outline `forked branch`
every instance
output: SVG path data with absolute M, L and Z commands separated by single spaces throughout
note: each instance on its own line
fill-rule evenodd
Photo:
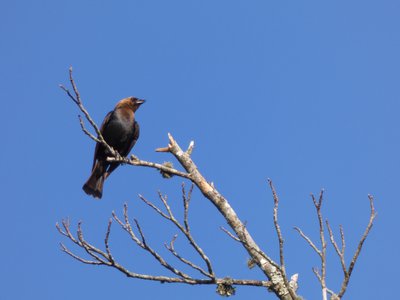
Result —
M 339 257 L 341 263 L 344 276 L 341 288 L 338 294 L 339 299 L 342 298 L 348 286 L 350 278 L 352 274 L 354 267 L 356 263 L 365 241 L 371 230 L 373 225 L 374 220 L 376 216 L 374 205 L 374 200 L 372 195 L 368 195 L 369 200 L 370 204 L 370 216 L 369 221 L 365 230 L 359 242 L 355 252 L 350 263 L 348 267 L 346 267 L 345 258 L 345 240 L 343 228 L 344 227 L 340 226 L 341 246 L 340 250 L 335 240 L 332 230 L 327 219 L 326 223 L 329 233 L 330 240 L 335 250 Z
M 167 211 L 167 213 L 165 213 L 158 207 L 141 195 L 138 196 L 142 201 L 164 218 L 168 220 L 173 223 L 186 238 L 190 244 L 203 260 L 206 264 L 207 268 L 207 272 L 202 269 L 198 267 L 195 268 L 203 274 L 211 278 L 215 278 L 215 276 L 210 259 L 208 257 L 196 242 L 191 233 L 188 218 L 189 202 L 190 202 L 193 189 L 194 186 L 193 183 L 188 193 L 186 193 L 185 186 L 186 185 L 182 184 L 182 195 L 184 211 L 184 224 L 182 225 L 176 218 L 173 213 L 167 200 L 167 196 L 164 196 L 160 193 L 158 193 L 159 198 Z M 167 249 L 177 257 L 177 253 L 174 249 L 173 245 L 175 241 L 176 237 L 171 241 L 169 248 L 167 245 Z M 180 260 L 184 260 L 183 258 Z
M 321 285 L 323 297 L 324 300 L 327 299 L 327 293 L 331 294 L 331 299 L 341 299 L 346 291 L 351 275 L 360 253 L 363 245 L 373 225 L 373 222 L 376 216 L 374 205 L 374 198 L 370 195 L 368 196 L 370 204 L 370 216 L 368 224 L 358 244 L 357 248 L 348 267 L 345 261 L 345 253 L 346 245 L 344 231 L 342 226 L 339 226 L 341 245 L 339 246 L 334 237 L 334 235 L 328 220 L 325 221 L 328 230 L 329 238 L 335 251 L 338 255 L 344 276 L 339 294 L 334 292 L 326 286 L 326 264 L 327 260 L 326 255 L 326 245 L 323 218 L 321 210 L 323 199 L 323 191 L 321 191 L 318 202 L 313 194 L 311 196 L 317 213 L 321 245 L 321 249 L 317 247 L 313 241 L 297 227 L 294 228 L 300 235 L 318 255 L 321 261 L 321 273 L 317 268 L 313 268 L 313 271 Z
M 111 251 L 109 239 L 110 238 L 112 219 L 109 220 L 104 240 L 104 250 L 99 249 L 85 240 L 81 224 L 79 221 L 76 236 L 71 232 L 69 220 L 63 220 L 61 227 L 57 222 L 56 226 L 59 232 L 87 253 L 90 258 L 88 259 L 74 253 L 63 244 L 61 244 L 61 250 L 82 263 L 94 265 L 102 265 L 115 268 L 129 277 L 166 283 L 181 283 L 194 285 L 207 284 L 213 284 L 217 285 L 217 290 L 220 294 L 227 290 L 234 291 L 234 286 L 246 285 L 249 286 L 270 287 L 271 283 L 268 281 L 226 278 L 217 278 L 214 274 L 206 271 L 189 260 L 182 257 L 176 252 L 173 244 L 175 239 L 171 243 L 168 247 L 173 255 L 190 267 L 200 272 L 208 278 L 199 278 L 189 275 L 178 269 L 168 262 L 155 250 L 148 244 L 144 233 L 138 221 L 134 220 L 136 230 L 138 235 L 133 231 L 135 231 L 129 220 L 127 205 L 124 205 L 123 221 L 113 212 L 113 219 L 128 233 L 135 244 L 148 253 L 162 266 L 173 274 L 173 276 L 162 276 L 143 274 L 132 272 L 127 269 L 115 259 Z M 221 288 L 222 285 L 225 289 Z

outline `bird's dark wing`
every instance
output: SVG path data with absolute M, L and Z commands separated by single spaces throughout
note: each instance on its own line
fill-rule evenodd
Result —
M 92 172 L 95 166 L 96 162 L 96 161 L 99 157 L 100 153 L 99 152 L 104 150 L 99 150 L 102 149 L 102 145 L 100 143 L 96 143 L 96 145 L 94 155 L 92 170 Z M 105 129 L 107 126 L 114 111 L 110 111 L 106 116 L 104 119 L 102 124 L 100 128 L 100 132 L 103 134 Z
M 127 144 L 127 147 L 122 150 L 121 153 L 122 156 L 127 156 L 136 143 L 139 137 L 140 133 L 140 127 L 139 125 L 135 120 L 133 128 L 134 129 L 132 133 L 132 138 L 130 144 Z
M 140 132 L 140 128 L 138 123 L 135 120 L 133 127 L 133 129 L 131 137 L 131 141 L 130 143 L 126 143 L 126 147 L 125 147 L 119 151 L 120 154 L 125 157 L 127 156 L 135 144 L 139 137 Z M 119 163 L 110 163 L 110 165 L 107 171 L 106 177 L 107 177 L 121 164 Z

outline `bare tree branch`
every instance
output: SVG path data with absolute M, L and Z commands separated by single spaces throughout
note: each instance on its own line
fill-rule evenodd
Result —
M 303 239 L 307 241 L 307 242 L 317 254 L 321 257 L 322 257 L 322 253 L 321 252 L 315 245 L 309 237 L 303 233 L 303 232 L 300 228 L 296 227 L 293 228 L 300 234 L 300 235 Z
M 83 131 L 91 138 L 97 142 L 101 143 L 114 157 L 120 157 L 119 153 L 110 146 L 107 143 L 104 139 L 98 127 L 89 114 L 86 109 L 83 105 L 80 94 L 73 78 L 72 67 L 69 67 L 69 76 L 70 82 L 74 92 L 75 96 L 64 86 L 60 84 L 60 88 L 64 90 L 67 94 L 78 107 L 88 121 L 94 129 L 97 135 L 97 138 L 95 137 L 88 131 L 85 128 L 82 118 L 79 116 L 80 123 Z
M 312 201 L 316 209 L 319 227 L 319 233 L 321 244 L 321 249 L 318 248 L 307 235 L 306 235 L 297 227 L 293 228 L 298 232 L 302 238 L 306 240 L 313 250 L 317 253 L 320 258 L 321 262 L 321 275 L 318 270 L 319 269 L 313 268 L 314 275 L 316 275 L 321 285 L 322 292 L 322 296 L 323 300 L 327 299 L 326 273 L 326 245 L 323 220 L 321 209 L 323 201 L 323 190 L 321 190 L 318 200 L 316 200 L 315 195 L 311 194 Z
M 105 238 L 105 246 L 108 257 L 108 260 L 111 262 L 115 261 L 114 260 L 111 253 L 109 246 L 109 239 L 111 228 L 112 220 L 110 217 L 109 221 Z
M 225 278 L 214 278 L 204 279 L 194 278 L 188 275 L 182 276 L 183 272 L 175 270 L 173 272 L 180 277 L 156 276 L 136 273 L 128 270 L 120 264 L 113 258 L 109 245 L 109 237 L 111 229 L 111 221 L 109 221 L 105 238 L 106 251 L 100 250 L 84 240 L 82 228 L 80 222 L 78 225 L 77 238 L 74 237 L 70 230 L 70 223 L 67 221 L 63 221 L 62 223 L 63 229 L 60 225 L 56 224 L 58 231 L 63 235 L 67 237 L 74 243 L 87 252 L 94 260 L 88 260 L 75 254 L 66 247 L 65 245 L 61 244 L 62 251 L 66 253 L 78 261 L 86 264 L 97 265 L 103 265 L 115 268 L 129 277 L 147 280 L 157 281 L 165 283 L 181 283 L 194 285 L 199 284 L 214 284 L 218 285 L 222 284 L 239 285 L 266 287 L 270 287 L 271 283 L 267 281 Z M 130 224 L 126 224 L 119 219 L 116 221 L 121 224 L 125 230 L 132 230 Z M 160 259 L 160 255 L 156 253 L 153 257 L 165 267 L 166 267 Z M 141 233 L 143 239 L 145 239 L 142 229 L 138 229 Z M 127 210 L 124 210 L 124 215 L 127 215 Z M 195 266 L 193 263 L 191 267 Z M 144 250 L 149 251 L 149 249 Z
M 122 157 L 117 158 L 115 157 L 109 157 L 108 156 L 107 161 L 114 162 L 119 162 L 130 165 L 135 166 L 140 166 L 152 168 L 162 171 L 166 173 L 178 176 L 183 178 L 190 179 L 191 179 L 190 174 L 185 173 L 170 167 L 166 166 L 162 164 L 150 162 L 142 160 L 141 160 L 135 156 L 131 155 L 131 159 L 126 158 Z
M 81 116 L 79 114 L 78 117 L 82 131 L 93 140 L 97 142 L 101 143 L 100 139 L 99 139 L 89 132 L 86 128 L 83 120 Z
M 236 236 L 226 229 L 224 227 L 220 226 L 220 229 L 223 231 L 230 237 L 234 240 L 238 242 L 241 242 L 239 238 L 236 237 Z
M 341 247 L 337 244 L 331 227 L 328 220 L 325 222 L 328 230 L 329 238 L 335 251 L 339 257 L 344 277 L 341 288 L 339 293 L 337 294 L 326 286 L 326 245 L 322 214 L 321 210 L 323 199 L 323 191 L 321 191 L 318 201 L 316 199 L 313 195 L 311 195 L 317 214 L 319 225 L 320 238 L 322 247 L 322 249 L 318 249 L 318 248 L 307 235 L 305 235 L 297 226 L 295 229 L 303 239 L 305 239 L 310 246 L 319 256 L 321 260 L 321 274 L 317 268 L 312 269 L 321 285 L 324 300 L 327 299 L 327 293 L 331 294 L 331 299 L 341 299 L 346 291 L 353 270 L 364 243 L 373 225 L 376 214 L 373 201 L 373 197 L 370 195 L 368 196 L 370 203 L 370 218 L 367 226 L 358 244 L 358 246 L 348 267 L 346 267 L 345 258 L 345 251 L 346 245 L 344 231 L 342 226 L 339 227 L 340 233 Z
M 276 264 L 271 264 L 272 260 L 263 252 L 255 242 L 228 202 L 215 188 L 208 183 L 198 170 L 197 167 L 191 159 L 190 155 L 194 147 L 194 143 L 190 143 L 187 152 L 183 151 L 169 133 L 169 145 L 162 150 L 158 149 L 157 151 L 167 151 L 173 154 L 184 168 L 188 174 L 183 173 L 176 170 L 172 171 L 171 168 L 165 169 L 161 165 L 157 165 L 152 163 L 144 164 L 136 158 L 129 160 L 122 158 L 117 155 L 112 155 L 116 158 L 110 158 L 110 160 L 125 162 L 134 165 L 142 165 L 173 173 L 177 173 L 181 176 L 189 179 L 198 187 L 205 197 L 211 201 L 215 205 L 225 218 L 238 237 L 243 243 L 248 252 L 267 277 L 273 281 L 273 285 L 271 288 L 277 296 L 284 300 L 292 298 L 289 294 L 284 282 L 280 268 L 276 268 Z M 64 86 L 60 86 L 75 103 L 84 114 L 86 118 L 96 131 L 98 138 L 107 149 L 110 148 L 105 142 L 98 128 L 91 118 L 82 104 L 78 90 L 72 76 L 72 68 L 70 68 L 70 81 L 75 93 L 75 98 Z M 198 251 L 201 256 L 207 261 L 208 259 L 205 255 Z M 213 274 L 209 264 L 207 263 L 210 273 Z M 114 154 L 116 152 L 109 151 Z M 261 252 L 265 255 L 260 255 Z
M 91 244 L 84 239 L 81 222 L 78 223 L 76 237 L 71 233 L 69 220 L 62 220 L 62 227 L 56 223 L 57 231 L 86 252 L 90 260 L 77 255 L 61 243 L 61 250 L 82 263 L 94 265 L 103 265 L 115 268 L 129 277 L 162 282 L 193 284 L 215 284 L 220 295 L 229 296 L 235 293 L 234 285 L 244 285 L 268 287 L 280 300 L 297 300 L 298 274 L 294 274 L 288 282 L 286 271 L 284 251 L 284 240 L 278 220 L 279 199 L 271 180 L 268 180 L 274 200 L 273 217 L 274 224 L 279 244 L 279 253 L 280 265 L 273 261 L 257 244 L 226 198 L 217 190 L 212 182 L 207 181 L 198 169 L 191 157 L 195 142 L 191 141 L 184 152 L 170 133 L 168 136 L 169 142 L 166 147 L 156 148 L 157 152 L 171 153 L 185 171 L 176 170 L 170 162 L 161 164 L 142 160 L 132 154 L 130 158 L 123 157 L 106 143 L 97 126 L 83 105 L 79 92 L 72 75 L 72 68 L 69 68 L 69 77 L 73 92 L 61 85 L 60 86 L 77 106 L 94 129 L 96 135 L 92 134 L 85 126 L 83 118 L 79 115 L 79 120 L 82 131 L 93 140 L 103 145 L 110 154 L 107 161 L 123 163 L 134 166 L 148 167 L 158 170 L 166 179 L 174 175 L 190 180 L 192 184 L 187 193 L 182 183 L 183 217 L 183 224 L 176 218 L 168 202 L 168 198 L 159 192 L 158 196 L 164 207 L 162 209 L 141 195 L 138 196 L 143 202 L 165 219 L 174 224 L 185 237 L 191 246 L 203 260 L 207 268 L 198 265 L 179 254 L 175 247 L 175 241 L 178 235 L 175 235 L 169 244 L 165 244 L 166 249 L 177 259 L 192 269 L 197 271 L 207 278 L 195 278 L 174 267 L 148 244 L 145 234 L 138 221 L 134 219 L 136 229 L 130 224 L 127 205 L 125 203 L 122 220 L 113 212 L 113 218 L 129 235 L 134 243 L 150 255 L 161 265 L 174 275 L 170 276 L 157 276 L 135 273 L 128 270 L 116 261 L 112 254 L 109 241 L 113 219 L 109 220 L 104 240 L 104 251 Z M 250 256 L 251 262 L 258 266 L 265 275 L 269 281 L 232 279 L 227 277 L 217 279 L 211 261 L 193 237 L 189 223 L 189 207 L 194 186 L 200 190 L 204 197 L 213 203 L 231 228 L 233 232 L 221 227 L 223 231 L 236 241 L 241 243 Z M 331 228 L 327 220 L 326 224 L 330 240 L 341 261 L 344 277 L 340 293 L 336 294 L 326 286 L 326 245 L 323 219 L 321 210 L 323 199 L 323 190 L 317 199 L 311 195 L 316 211 L 318 219 L 321 249 L 298 227 L 294 228 L 318 255 L 321 261 L 321 273 L 314 267 L 313 271 L 321 285 L 322 289 L 323 299 L 327 299 L 327 293 L 331 294 L 331 299 L 340 299 L 346 291 L 349 280 L 365 240 L 371 229 L 376 215 L 372 196 L 369 196 L 371 209 L 370 220 L 347 269 L 344 254 L 346 246 L 343 228 L 340 226 L 341 248 L 336 242 Z
M 204 269 L 190 261 L 179 255 L 175 249 L 174 244 L 177 237 L 177 235 L 175 235 L 171 241 L 169 245 L 165 244 L 165 247 L 177 258 L 181 261 L 189 266 L 194 269 L 199 271 L 202 274 L 210 278 L 214 278 L 214 276 L 204 270 Z
M 202 175 L 188 153 L 182 150 L 170 133 L 168 134 L 169 138 L 168 150 L 179 162 L 191 176 L 191 181 L 197 186 L 204 196 L 212 202 L 224 217 L 237 236 L 239 238 L 251 257 L 268 278 L 272 281 L 273 285 L 270 289 L 281 299 L 293 299 L 286 286 L 283 278 L 281 269 L 276 267 L 276 264 L 272 264 L 273 260 L 266 255 L 259 247 L 226 199 L 219 193 L 217 189 L 208 182 Z M 263 256 L 259 254 L 263 252 Z
M 345 249 L 343 228 L 341 226 L 340 229 L 342 240 L 342 247 L 340 250 L 334 238 L 333 232 L 329 224 L 329 222 L 330 221 L 326 220 L 326 224 L 329 234 L 330 240 L 338 256 L 339 256 L 343 272 L 346 277 L 347 269 L 344 257 L 344 251 Z
M 342 284 L 341 289 L 338 295 L 339 299 L 343 296 L 346 291 L 351 275 L 357 260 L 362 249 L 364 243 L 373 225 L 373 222 L 376 216 L 376 214 L 374 206 L 374 199 L 372 195 L 368 195 L 369 200 L 370 204 L 370 216 L 368 224 L 359 242 L 356 250 L 351 261 L 348 269 Z M 344 234 L 342 234 L 342 240 L 344 241 Z M 344 254 L 344 249 L 343 251 L 343 256 Z M 344 242 L 343 243 L 344 246 Z
M 315 206 L 318 218 L 319 225 L 319 229 L 321 245 L 321 276 L 321 280 L 320 282 L 321 284 L 323 300 L 327 300 L 327 296 L 326 275 L 326 243 L 325 239 L 324 226 L 321 209 L 323 200 L 323 196 L 324 190 L 321 190 L 318 202 L 316 202 L 316 200 L 313 194 L 311 194 L 312 199 Z
M 159 254 L 155 250 L 149 246 L 139 223 L 135 218 L 134 220 L 135 224 L 140 236 L 140 239 L 136 236 L 130 223 L 128 215 L 127 204 L 124 204 L 124 215 L 125 223 L 118 218 L 114 212 L 113 215 L 114 218 L 121 226 L 130 235 L 132 240 L 141 248 L 151 254 L 162 266 L 176 275 L 180 277 L 188 279 L 190 276 L 179 270 L 174 267 L 170 264 Z
M 189 205 L 191 198 L 194 186 L 193 182 L 188 193 L 186 195 L 185 186 L 183 182 L 182 185 L 182 194 L 184 210 L 184 222 L 185 228 L 187 232 L 190 232 L 190 229 L 188 219 L 188 215 Z M 189 150 L 189 149 L 193 149 L 193 145 L 191 148 L 190 145 L 188 149 L 186 152 L 190 151 Z
M 167 211 L 167 214 L 163 212 L 160 208 L 157 207 L 151 202 L 140 195 L 140 199 L 154 210 L 163 217 L 172 222 L 185 236 L 191 245 L 204 261 L 206 263 L 208 271 L 208 276 L 213 279 L 215 276 L 210 259 L 208 257 L 201 248 L 196 242 L 191 233 L 188 221 L 188 212 L 189 204 L 191 196 L 191 191 L 189 191 L 189 194 L 186 194 L 184 187 L 182 184 L 182 192 L 184 211 L 184 225 L 181 224 L 175 217 L 167 201 L 167 197 L 162 195 L 160 192 L 158 194 L 159 198 L 162 202 L 164 206 Z
M 75 259 L 81 262 L 86 264 L 99 265 L 103 264 L 102 262 L 96 261 L 90 261 L 82 258 L 76 255 L 69 250 L 64 244 L 60 243 L 61 249 L 61 250 L 69 255 Z
M 296 299 L 295 291 L 291 288 L 287 279 L 284 256 L 284 241 L 283 236 L 281 232 L 280 226 L 278 222 L 278 213 L 279 199 L 274 186 L 272 182 L 272 180 L 268 179 L 268 182 L 273 195 L 274 203 L 273 216 L 273 220 L 278 239 L 279 244 L 280 262 L 280 268 L 281 270 L 284 283 L 290 294 L 293 299 Z
M 283 246 L 284 248 L 284 242 L 280 227 L 278 221 L 278 213 L 279 199 L 276 192 L 272 182 L 269 178 L 268 182 L 272 192 L 274 201 L 273 218 L 274 224 L 278 238 L 279 245 L 280 261 L 281 266 L 283 273 L 285 269 L 284 256 Z

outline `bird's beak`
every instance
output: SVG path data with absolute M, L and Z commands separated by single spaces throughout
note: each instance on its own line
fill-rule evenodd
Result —
M 139 99 L 135 102 L 139 105 L 140 105 L 146 102 L 145 101 L 144 99 Z

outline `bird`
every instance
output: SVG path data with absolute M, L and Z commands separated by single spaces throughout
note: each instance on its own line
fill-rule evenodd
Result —
M 135 113 L 140 106 L 146 101 L 135 97 L 128 97 L 119 101 L 116 105 L 114 109 L 107 114 L 100 128 L 100 132 L 107 144 L 119 153 L 123 157 L 127 156 L 139 138 L 140 128 L 138 123 L 135 119 Z M 95 198 L 102 199 L 103 187 L 104 182 L 108 177 L 121 163 L 115 162 L 108 162 L 106 158 L 113 155 L 101 143 L 97 142 L 95 149 L 91 175 L 83 186 L 82 188 L 86 194 L 93 196 Z

